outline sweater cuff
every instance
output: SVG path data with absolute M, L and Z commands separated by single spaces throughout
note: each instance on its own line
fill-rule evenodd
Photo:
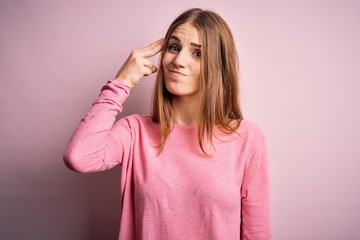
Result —
M 101 92 L 97 99 L 95 100 L 94 104 L 103 103 L 114 103 L 120 107 L 120 112 L 122 108 L 122 105 L 125 101 L 129 95 L 130 91 L 130 87 L 125 84 L 122 80 L 110 80 L 102 87 Z
M 126 84 L 124 80 L 120 79 L 113 79 L 115 80 L 110 80 L 107 82 L 111 82 L 113 83 L 117 86 L 122 88 L 126 88 L 127 90 L 127 92 L 129 92 L 131 88 L 132 87 L 130 87 Z

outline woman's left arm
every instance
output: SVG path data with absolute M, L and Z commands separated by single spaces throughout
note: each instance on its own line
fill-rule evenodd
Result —
M 267 146 L 265 138 L 261 130 L 259 129 L 254 133 L 252 156 L 246 163 L 241 192 L 242 199 L 241 226 L 241 240 L 267 240 L 271 239 L 270 216 L 270 201 L 269 166 Z

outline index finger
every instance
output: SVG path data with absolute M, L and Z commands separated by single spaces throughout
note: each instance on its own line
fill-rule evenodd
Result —
M 141 48 L 140 51 L 144 57 L 150 57 L 154 56 L 161 51 L 162 48 L 165 40 L 166 39 L 162 38 L 158 40 L 145 47 Z

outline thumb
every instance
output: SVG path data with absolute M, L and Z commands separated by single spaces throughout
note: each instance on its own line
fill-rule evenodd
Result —
M 151 68 L 152 73 L 155 73 L 157 71 L 157 67 L 153 65 Z

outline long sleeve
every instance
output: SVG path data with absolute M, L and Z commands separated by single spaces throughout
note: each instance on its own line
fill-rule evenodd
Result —
M 129 87 L 123 84 L 121 80 L 108 81 L 102 89 L 100 94 L 95 101 L 90 110 L 82 119 L 76 130 L 70 140 L 64 154 L 64 161 L 67 166 L 72 169 L 79 172 L 93 172 L 105 170 L 113 167 L 118 164 L 121 164 L 123 160 L 127 155 L 130 150 L 131 137 L 131 133 L 128 127 L 121 121 L 115 122 L 117 114 L 122 111 L 122 105 L 128 96 L 130 91 Z
M 266 240 L 271 239 L 270 220 L 270 200 L 269 177 L 269 168 L 267 147 L 265 139 L 261 131 L 256 134 L 253 149 L 253 153 L 252 157 L 248 159 L 245 168 L 242 189 L 241 188 L 242 202 L 242 210 L 241 214 L 242 216 L 241 240 Z

